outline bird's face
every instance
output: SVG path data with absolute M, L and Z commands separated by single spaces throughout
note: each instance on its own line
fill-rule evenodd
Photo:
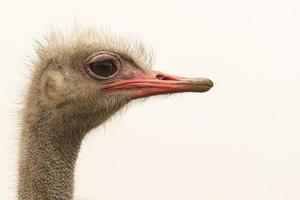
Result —
M 47 61 L 47 68 L 42 71 L 40 89 L 44 102 L 53 109 L 62 110 L 63 113 L 67 113 L 68 118 L 77 119 L 74 116 L 90 119 L 95 123 L 93 127 L 104 121 L 130 101 L 155 95 L 167 94 L 183 92 L 207 92 L 213 85 L 211 80 L 203 78 L 185 78 L 147 69 L 139 66 L 134 60 L 127 56 L 110 51 L 99 50 L 93 51 L 81 51 L 68 52 L 68 55 L 61 55 Z
M 156 95 L 183 92 L 207 92 L 213 85 L 211 80 L 204 78 L 185 78 L 147 69 L 144 69 L 135 64 L 134 61 L 115 53 L 104 51 L 99 51 L 89 56 L 81 65 L 85 72 L 93 81 L 99 83 L 99 87 L 97 92 L 101 93 L 102 96 L 109 98 L 119 93 L 123 93 L 123 97 L 127 100 L 131 100 Z

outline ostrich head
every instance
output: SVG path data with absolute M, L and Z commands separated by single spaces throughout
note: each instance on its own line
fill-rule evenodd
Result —
M 74 180 L 73 182 L 75 164 L 82 140 L 87 132 L 105 121 L 129 102 L 133 100 L 154 95 L 182 92 L 206 92 L 212 87 L 212 81 L 200 78 L 192 79 L 184 78 L 150 70 L 151 64 L 151 57 L 144 49 L 142 44 L 112 37 L 106 34 L 98 34 L 92 31 L 78 31 L 67 37 L 54 34 L 37 47 L 37 58 L 34 64 L 34 68 L 24 107 L 20 149 L 18 193 L 19 199 L 63 199 L 68 200 L 72 199 Z
M 132 42 L 116 37 L 112 38 L 106 34 L 100 34 L 93 31 L 77 31 L 68 37 L 57 34 L 52 34 L 43 44 L 39 44 L 37 50 L 38 55 L 27 100 L 27 109 L 25 113 L 29 113 L 25 120 L 30 120 L 30 113 L 39 114 L 41 119 L 49 118 L 54 119 L 51 126 L 56 126 L 60 123 L 64 128 L 81 130 L 80 132 L 84 133 L 103 122 L 125 105 L 132 100 L 146 97 L 154 95 L 183 92 L 204 92 L 209 90 L 213 84 L 209 79 L 199 78 L 186 78 L 175 76 L 160 72 L 151 70 L 152 60 L 151 54 L 146 51 L 141 43 L 137 42 Z

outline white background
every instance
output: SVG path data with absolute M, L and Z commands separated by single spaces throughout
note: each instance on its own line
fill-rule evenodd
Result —
M 57 1 L 0 1 L 0 56 L 1 60 L 0 73 L 0 131 L 0 199 L 15 199 L 16 173 L 16 159 L 19 130 L 18 125 L 18 116 L 28 69 L 28 56 L 34 54 L 33 47 L 34 40 L 39 39 L 52 27 L 64 30 L 73 26 L 75 21 L 85 25 L 94 25 L 99 28 L 110 27 L 114 32 L 137 36 L 145 41 L 148 46 L 154 50 L 156 57 L 155 69 L 178 75 L 210 77 L 216 85 L 210 92 L 201 94 L 183 94 L 165 98 L 161 97 L 153 98 L 141 104 L 134 104 L 104 129 L 97 129 L 88 135 L 84 140 L 77 164 L 75 194 L 76 199 L 89 200 L 103 199 L 110 200 L 124 199 L 137 200 L 196 200 L 200 199 L 213 200 L 225 199 L 232 200 L 300 200 L 300 96 L 299 92 L 300 80 L 300 6 L 298 0 L 259 0 L 243 1 L 239 0 L 181 1 L 141 1 L 137 0 L 121 1 L 110 0 L 104 1 Z

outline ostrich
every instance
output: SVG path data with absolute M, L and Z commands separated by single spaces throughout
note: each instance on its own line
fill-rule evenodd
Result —
M 22 129 L 20 145 L 18 188 L 18 200 L 73 200 L 74 168 L 82 140 L 89 131 L 103 123 L 132 100 L 143 98 L 155 95 L 183 92 L 206 92 L 213 86 L 212 80 L 201 78 L 185 78 L 151 70 L 152 58 L 141 42 L 131 42 L 118 37 L 112 37 L 108 34 L 104 34 L 91 30 L 78 30 L 66 35 L 55 33 L 50 34 L 45 40 L 37 45 L 36 56 L 29 86 L 27 90 L 22 116 Z

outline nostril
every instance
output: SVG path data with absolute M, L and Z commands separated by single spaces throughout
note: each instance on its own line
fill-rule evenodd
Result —
M 157 74 L 159 75 L 156 75 L 156 79 L 161 80 L 173 80 L 171 77 L 165 76 L 161 74 Z
M 160 80 L 164 80 L 165 77 L 163 75 L 159 74 L 157 76 L 156 74 L 156 79 Z

